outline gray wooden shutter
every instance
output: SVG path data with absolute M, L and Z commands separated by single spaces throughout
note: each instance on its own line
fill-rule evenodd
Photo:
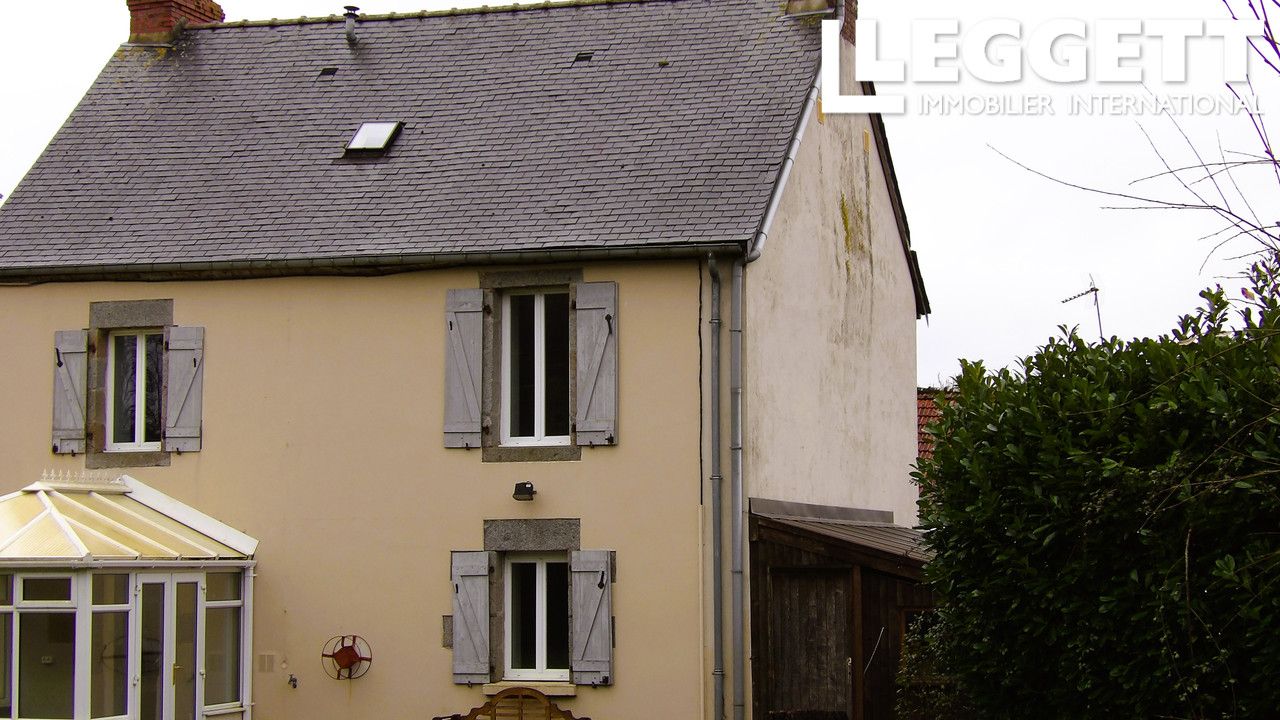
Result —
M 570 558 L 571 584 L 571 662 L 572 680 L 575 684 L 590 685 L 609 685 L 613 683 L 612 661 L 613 649 L 613 622 L 611 602 L 612 571 L 610 551 L 571 551 Z
M 166 381 L 164 451 L 194 452 L 201 450 L 203 358 L 204 327 L 170 327 L 167 332 L 166 349 Z
M 580 445 L 612 445 L 617 443 L 617 402 L 618 348 L 617 285 L 613 281 L 576 284 L 576 362 L 577 366 L 576 391 L 576 442 Z
M 57 454 L 85 453 L 86 422 L 87 332 L 83 330 L 72 330 L 55 332 L 55 362 L 53 392 L 52 439 L 52 451 Z
M 450 448 L 475 448 L 481 445 L 481 392 L 483 317 L 484 294 L 482 289 L 448 290 L 446 304 L 446 333 L 444 431 L 444 446 Z
M 487 683 L 490 679 L 489 638 L 489 592 L 490 572 L 495 560 L 495 553 L 454 551 L 451 558 L 453 602 L 453 674 L 455 684 Z

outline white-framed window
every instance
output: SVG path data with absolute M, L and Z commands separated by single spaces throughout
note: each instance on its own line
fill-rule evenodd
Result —
M 11 717 L 53 720 L 68 720 L 74 717 L 74 694 L 76 683 L 77 616 L 75 607 L 76 585 L 72 576 L 65 574 L 22 574 L 15 579 L 5 578 L 6 584 L 15 580 L 16 600 L 9 634 L 14 646 L 12 656 L 15 667 L 11 677 L 13 685 L 8 697 L 17 700 L 16 714 Z
M 505 662 L 504 679 L 515 680 L 570 681 L 569 593 L 569 563 L 565 554 L 537 555 L 509 554 L 505 562 Z
M 126 717 L 128 712 L 129 679 L 131 638 L 130 619 L 132 608 L 132 594 L 130 590 L 130 576 L 128 572 L 92 574 L 91 584 L 91 633 L 89 658 L 90 668 L 90 718 Z
M 204 707 L 218 709 L 241 705 L 241 670 L 244 603 L 242 589 L 242 574 L 238 572 L 211 572 L 205 577 L 205 650 Z
M 108 363 L 106 383 L 105 448 L 107 452 L 157 451 L 161 449 L 163 434 L 163 407 L 161 398 L 164 356 L 164 334 L 158 331 L 132 330 L 113 332 L 108 335 Z
M 566 445 L 570 443 L 570 378 L 569 288 L 509 291 L 502 296 L 501 379 L 501 443 L 511 446 Z

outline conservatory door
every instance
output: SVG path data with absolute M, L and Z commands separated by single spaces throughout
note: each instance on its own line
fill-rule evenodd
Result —
M 199 633 L 199 614 L 200 574 L 140 574 L 137 613 L 138 666 L 133 674 L 138 693 L 138 720 L 196 720 L 200 700 Z

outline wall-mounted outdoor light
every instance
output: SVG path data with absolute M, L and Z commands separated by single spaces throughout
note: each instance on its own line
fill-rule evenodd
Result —
M 518 501 L 532 501 L 536 493 L 533 483 L 529 482 L 516 483 L 513 494 L 513 498 Z

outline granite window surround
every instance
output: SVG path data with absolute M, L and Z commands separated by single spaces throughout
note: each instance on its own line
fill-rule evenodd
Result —
M 107 452 L 106 415 L 109 410 L 111 400 L 107 396 L 107 375 L 109 371 L 109 336 L 114 331 L 133 329 L 142 330 L 157 329 L 161 330 L 174 325 L 173 299 L 155 299 L 151 300 L 90 302 L 86 423 L 86 469 L 97 469 L 166 466 L 170 465 L 170 453 L 162 450 L 134 452 Z M 160 391 L 162 399 L 167 393 L 167 382 L 163 379 Z
M 534 288 L 565 287 L 569 288 L 571 309 L 574 301 L 573 285 L 582 281 L 583 273 L 580 268 L 483 272 L 479 274 L 479 286 L 484 292 L 484 304 L 489 311 L 484 314 L 482 356 L 483 367 L 481 400 L 482 416 L 482 462 L 540 462 L 577 461 L 581 459 L 581 448 L 571 439 L 566 445 L 522 446 L 503 445 L 500 432 L 502 413 L 507 410 L 502 407 L 502 381 L 500 370 L 502 366 L 502 297 L 504 292 Z M 569 378 L 575 378 L 577 371 L 576 355 L 572 348 L 577 330 L 576 313 L 569 311 Z M 569 382 L 571 416 L 576 403 L 576 383 Z

